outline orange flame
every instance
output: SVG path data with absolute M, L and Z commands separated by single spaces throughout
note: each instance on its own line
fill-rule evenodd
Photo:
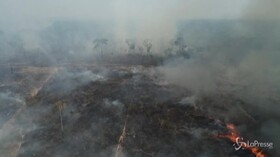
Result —
M 220 138 L 226 138 L 230 140 L 231 142 L 235 143 L 237 138 L 240 137 L 239 134 L 239 133 L 233 124 L 226 124 L 227 130 L 228 128 L 228 132 L 227 134 L 219 135 L 217 136 Z M 256 156 L 254 157 L 266 157 L 264 153 L 259 149 L 255 147 L 251 147 L 246 145 L 242 145 L 242 147 L 248 150 L 253 154 Z

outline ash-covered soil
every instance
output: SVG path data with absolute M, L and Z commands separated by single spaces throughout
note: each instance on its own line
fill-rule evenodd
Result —
M 108 65 L 99 66 L 95 65 L 84 66 L 52 67 L 42 69 L 38 67 L 18 69 L 10 77 L 27 82 L 15 89 L 23 89 L 19 92 L 25 95 L 21 98 L 27 101 L 22 105 L 14 105 L 0 111 L 6 113 L 11 110 L 10 114 L 2 124 L 1 132 L 6 131 L 6 136 L 1 135 L 1 147 L 0 156 L 29 157 L 184 157 L 188 156 L 207 157 L 252 157 L 251 153 L 245 150 L 235 151 L 230 141 L 216 137 L 218 134 L 228 132 L 223 121 L 236 120 L 234 116 L 225 118 L 224 115 L 229 114 L 231 109 L 229 107 L 231 100 L 222 96 L 216 100 L 205 98 L 197 100 L 187 89 L 171 85 L 160 79 L 156 70 L 152 67 L 136 66 Z M 240 114 L 239 121 L 241 117 L 243 123 L 252 121 L 251 117 L 245 114 Z

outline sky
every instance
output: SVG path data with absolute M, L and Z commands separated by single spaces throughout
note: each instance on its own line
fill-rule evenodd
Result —
M 178 9 L 184 9 L 185 13 L 190 13 L 190 15 L 183 15 L 189 18 L 220 18 L 221 16 L 230 18 L 235 17 L 239 15 L 241 10 L 246 6 L 246 0 L 212 0 L 208 1 L 202 0 L 136 0 L 64 0 L 50 0 L 46 1 L 30 0 L 0 0 L 1 19 L 16 18 L 14 17 L 25 18 L 66 18 L 89 19 L 98 19 L 103 18 L 110 19 L 115 17 L 115 13 L 128 13 L 128 17 L 129 16 L 133 18 L 137 17 L 142 18 L 141 16 L 147 13 L 153 13 L 163 11 L 171 11 L 174 9 L 178 11 L 183 11 Z
M 133 21 L 141 21 L 145 22 L 156 21 L 154 19 L 174 21 L 181 19 L 226 19 L 239 18 L 248 2 L 248 0 L 191 0 L 78 0 L 50 0 L 46 1 L 34 0 L 0 0 L 0 26 L 5 27 L 30 27 L 36 25 L 43 25 L 51 21 L 63 19 L 80 20 L 86 20 L 91 21 L 98 20 L 113 21 L 120 24 Z

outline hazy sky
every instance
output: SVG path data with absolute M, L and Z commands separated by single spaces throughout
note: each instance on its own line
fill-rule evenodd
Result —
M 120 39 L 131 38 L 137 37 L 142 40 L 147 38 L 161 42 L 160 40 L 172 38 L 176 33 L 177 23 L 183 20 L 194 19 L 237 19 L 241 18 L 246 19 L 250 18 L 265 19 L 280 19 L 280 15 L 279 11 L 280 5 L 280 0 L 43 0 L 0 0 L 0 30 L 13 31 L 30 31 L 43 28 L 56 20 L 80 20 L 93 21 L 97 20 L 110 21 L 110 26 L 116 37 Z M 103 31 L 108 32 L 108 30 Z
M 248 0 L 48 0 L 44 1 L 40 0 L 0 0 L 0 25 L 26 25 L 32 23 L 38 23 L 45 22 L 50 20 L 63 19 L 90 20 L 103 20 L 128 21 L 132 19 L 139 20 L 144 20 L 151 16 L 154 18 L 165 18 L 169 19 L 173 18 L 178 19 L 194 19 L 201 18 L 205 19 L 230 18 L 235 18 L 239 17 L 247 3 Z
M 185 15 L 186 17 L 205 18 L 212 18 L 229 17 L 229 18 L 238 16 L 245 5 L 246 7 L 247 0 L 185 0 L 78 0 L 49 0 L 45 1 L 37 0 L 0 0 L 0 16 L 1 20 L 9 18 L 59 18 L 64 17 L 68 18 L 89 19 L 110 18 L 114 18 L 116 12 L 128 13 L 129 16 L 136 16 L 140 17 L 146 13 L 156 13 L 156 12 L 180 9 L 184 8 L 185 13 L 190 13 L 190 15 Z

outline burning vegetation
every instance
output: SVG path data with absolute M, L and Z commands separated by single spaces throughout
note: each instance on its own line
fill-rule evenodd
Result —
M 237 130 L 233 124 L 226 124 L 227 130 L 228 128 L 228 133 L 226 134 L 221 134 L 217 136 L 220 138 L 226 138 L 232 142 L 233 143 L 238 144 L 235 142 L 237 142 L 240 137 L 240 136 Z M 264 153 L 259 148 L 255 147 L 251 147 L 246 145 L 248 144 L 241 143 L 241 147 L 244 149 L 246 149 L 256 156 L 257 157 L 265 157 Z

